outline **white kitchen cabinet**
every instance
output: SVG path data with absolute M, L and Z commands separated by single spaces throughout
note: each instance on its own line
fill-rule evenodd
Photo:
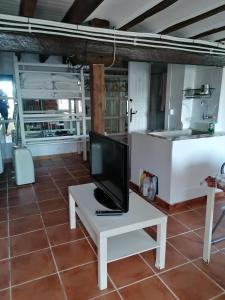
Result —
M 206 195 L 206 187 L 203 183 L 205 178 L 210 175 L 215 175 L 220 172 L 220 168 L 225 159 L 224 144 L 225 146 L 225 134 L 221 133 L 217 133 L 213 135 L 204 135 L 200 137 L 192 136 L 182 136 L 182 131 L 179 131 L 180 137 L 172 137 L 176 131 L 169 131 L 168 137 L 164 132 L 155 135 L 144 133 L 132 133 L 131 163 L 131 181 L 138 185 L 139 181 L 140 171 L 146 170 L 158 177 L 158 197 L 171 205 L 188 200 Z M 164 134 L 164 138 L 161 136 Z

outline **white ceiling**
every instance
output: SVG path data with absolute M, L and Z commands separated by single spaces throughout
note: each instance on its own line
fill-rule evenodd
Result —
M 225 12 L 222 12 L 218 14 L 203 20 L 194 24 L 181 29 L 176 31 L 172 33 L 171 34 L 175 36 L 184 36 L 189 37 L 194 36 L 202 32 L 203 31 L 207 31 L 213 28 L 223 26 L 225 25 Z
M 36 18 L 48 20 L 57 21 L 61 21 L 68 10 L 72 4 L 73 4 L 74 0 L 58 0 L 60 1 L 52 0 L 38 0 L 37 3 L 36 10 L 35 8 L 35 13 L 34 17 Z
M 136 31 L 159 33 L 163 30 L 175 24 L 193 17 L 225 4 L 225 0 L 179 0 L 167 8 L 140 23 L 129 30 Z M 104 0 L 97 8 L 87 19 L 86 21 L 96 18 L 109 20 L 112 27 L 119 28 L 159 3 L 164 0 Z M 38 0 L 34 16 L 35 18 L 51 20 L 57 21 L 61 21 L 66 13 L 74 2 L 74 0 Z M 218 27 L 225 26 L 225 11 L 218 14 L 193 24 L 170 33 L 170 35 L 181 37 L 190 37 L 198 34 Z M 19 13 L 20 0 L 0 0 L 0 13 L 14 15 L 18 15 Z M 205 37 L 201 38 L 214 41 L 225 37 L 225 31 Z
M 196 16 L 205 12 L 221 5 L 225 4 L 225 0 L 178 0 L 178 1 L 166 9 L 151 17 L 147 19 L 140 24 L 143 30 L 148 30 L 155 33 L 158 33 L 168 27 L 185 20 Z M 196 24 L 195 27 L 199 27 Z M 225 19 L 224 22 L 225 25 Z
M 94 18 L 106 19 L 110 21 L 111 25 L 114 27 L 119 28 L 128 22 L 160 2 L 162 1 L 160 0 L 153 0 L 149 1 L 143 0 L 104 0 L 98 7 L 86 20 L 90 20 Z

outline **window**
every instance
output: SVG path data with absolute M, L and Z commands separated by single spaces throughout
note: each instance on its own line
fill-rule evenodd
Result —
M 1 76 L 0 79 L 0 88 L 7 97 L 8 105 L 8 119 L 13 119 L 14 108 L 14 104 L 13 85 L 13 81 L 11 76 Z M 11 130 L 14 129 L 14 125 L 12 121 L 11 123 L 8 124 L 7 129 L 7 134 L 9 135 L 11 134 Z M 2 115 L 1 117 L 3 117 Z

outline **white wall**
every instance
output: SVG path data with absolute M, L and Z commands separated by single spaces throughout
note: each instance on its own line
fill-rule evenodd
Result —
M 158 176 L 159 188 L 158 194 L 161 199 L 165 200 L 170 199 L 170 184 L 171 172 L 172 142 L 168 140 L 154 137 L 150 135 L 137 133 L 132 133 L 131 138 L 131 181 L 138 185 L 139 181 L 140 171 L 145 170 L 157 176 Z
M 182 105 L 182 111 L 181 116 L 182 128 L 185 129 L 190 128 L 191 121 L 192 115 L 193 103 L 193 99 L 189 99 L 183 98 L 183 94 L 182 96 L 183 100 Z M 185 69 L 185 73 L 184 77 L 183 90 L 187 89 L 191 89 L 195 88 L 196 68 L 196 66 L 187 66 L 186 64 Z
M 225 131 L 225 66 L 222 71 L 221 89 L 219 105 L 218 112 L 217 122 L 216 127 L 217 131 Z
M 212 121 L 216 122 L 217 120 L 219 103 L 221 98 L 220 95 L 221 91 L 222 69 L 223 68 L 211 66 L 193 66 L 185 65 L 185 72 L 183 89 L 199 89 L 204 84 L 208 83 L 210 87 L 214 89 L 211 97 L 195 98 L 187 98 L 183 97 L 182 106 L 182 111 L 181 120 L 183 125 L 183 129 L 190 128 L 207 131 L 208 127 L 208 123 L 212 122 Z M 213 117 L 213 119 L 211 118 L 203 120 L 203 113 Z
M 225 136 L 217 136 L 202 138 L 192 138 L 181 140 L 173 141 L 145 134 L 137 133 L 133 133 L 132 136 L 131 163 L 131 181 L 138 185 L 139 181 L 140 171 L 145 170 L 158 176 L 158 188 L 159 186 L 158 196 L 163 200 L 171 205 L 191 199 L 206 195 L 206 185 L 200 185 L 208 175 L 215 175 L 219 173 L 222 163 L 225 162 Z
M 166 96 L 165 119 L 165 129 L 170 130 L 182 129 L 181 117 L 182 103 L 183 91 L 184 77 L 185 69 L 185 65 L 172 64 L 168 64 L 167 81 Z
M 32 156 L 44 156 L 60 154 L 66 153 L 70 153 L 81 152 L 82 150 L 82 144 L 81 142 L 69 141 L 65 141 L 65 142 L 61 140 L 62 141 L 47 143 L 41 143 L 29 144 L 28 143 L 27 148 L 31 150 Z
M 13 75 L 14 71 L 13 66 L 13 53 L 11 52 L 0 52 L 0 75 Z
M 173 142 L 172 157 L 171 176 L 170 197 L 168 203 L 173 204 L 187 200 L 206 195 L 206 185 L 200 185 L 208 175 L 215 175 L 220 173 L 220 168 L 223 162 L 225 162 L 225 136 L 219 136 L 215 137 L 201 138 L 175 141 Z

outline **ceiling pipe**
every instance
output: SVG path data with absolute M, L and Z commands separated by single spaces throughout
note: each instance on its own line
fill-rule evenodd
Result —
M 58 22 L 27 18 L 23 17 L 18 17 L 0 14 L 0 31 L 8 31 L 30 33 L 36 33 L 71 37 L 95 41 L 120 44 L 138 46 L 151 48 L 168 49 L 184 51 L 202 54 L 209 54 L 225 56 L 225 45 L 219 43 L 183 38 L 179 38 L 170 36 L 151 33 L 145 33 L 129 32 L 112 29 L 95 28 L 93 27 L 79 25 L 75 25 Z

